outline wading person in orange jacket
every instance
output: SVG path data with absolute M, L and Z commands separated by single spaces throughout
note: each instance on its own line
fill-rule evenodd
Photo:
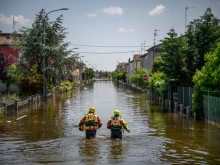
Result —
M 87 114 L 80 120 L 79 125 L 79 129 L 80 131 L 84 131 L 85 129 L 86 133 L 86 137 L 87 139 L 91 139 L 95 137 L 96 136 L 96 132 L 102 125 L 100 118 L 96 115 L 95 114 L 96 109 L 94 107 L 90 107 L 88 114 Z
M 111 129 L 111 138 L 117 138 L 122 139 L 122 131 L 123 127 L 128 133 L 130 133 L 130 129 L 129 129 L 127 124 L 126 124 L 125 120 L 120 117 L 120 111 L 116 109 L 114 112 L 114 116 L 110 118 L 110 119 L 107 124 L 107 128 L 110 129 Z

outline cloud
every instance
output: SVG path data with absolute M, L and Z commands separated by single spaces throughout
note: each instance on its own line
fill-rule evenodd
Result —
M 125 29 L 124 28 L 120 28 L 116 31 L 121 32 L 125 32 Z
M 135 29 L 128 29 L 122 28 L 118 28 L 117 32 L 135 32 Z
M 101 49 L 97 50 L 97 53 L 105 53 L 105 50 Z
M 220 2 L 218 2 L 219 7 L 220 6 Z
M 159 5 L 157 6 L 149 12 L 149 15 L 152 16 L 158 15 L 162 13 L 166 10 L 166 7 L 162 5 Z
M 135 30 L 133 29 L 127 29 L 128 32 L 135 32 Z
M 31 21 L 30 19 L 26 18 L 22 15 L 14 16 L 16 15 L 10 15 L 10 17 L 8 17 L 0 13 L 0 24 L 5 24 L 12 25 L 13 23 L 13 17 L 14 17 L 15 22 L 19 22 L 20 25 L 24 25 L 30 23 Z
M 96 17 L 96 13 L 90 13 L 86 16 L 91 17 Z
M 111 7 L 107 8 L 105 8 L 104 7 L 103 12 L 110 15 L 123 15 L 123 9 L 120 7 Z

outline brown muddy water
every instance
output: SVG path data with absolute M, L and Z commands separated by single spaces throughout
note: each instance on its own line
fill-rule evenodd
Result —
M 48 100 L 46 104 L 40 103 L 29 107 L 25 107 L 16 114 L 12 110 L 7 116 L 5 124 L 1 118 L 0 129 L 0 164 L 17 164 L 21 165 L 56 164 L 68 165 L 75 164 L 135 164 L 139 165 L 146 164 L 220 164 L 220 128 L 215 125 L 189 119 L 178 113 L 171 113 L 160 106 L 156 105 L 145 98 L 145 93 L 139 93 L 126 89 L 115 86 L 112 82 L 100 81 L 82 89 L 76 89 L 67 93 L 58 93 Z M 80 132 L 77 126 L 79 121 L 88 110 L 90 106 L 96 107 L 97 114 L 101 118 L 103 125 L 97 132 L 97 138 L 92 140 L 86 140 L 84 137 L 84 132 Z M 113 114 L 114 109 L 120 109 L 122 117 L 127 123 L 132 133 L 125 132 L 123 136 L 123 140 L 110 140 L 110 132 L 106 127 L 107 121 Z M 14 120 L 23 115 L 28 115 L 18 122 Z

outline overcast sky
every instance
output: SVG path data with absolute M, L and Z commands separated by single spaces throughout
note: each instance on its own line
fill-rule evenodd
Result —
M 207 8 L 211 6 L 213 14 L 220 19 L 220 0 L 0 0 L 0 30 L 4 33 L 11 33 L 13 30 L 12 20 L 14 16 L 16 22 L 20 22 L 15 25 L 15 31 L 22 27 L 31 27 L 31 23 L 35 20 L 35 15 L 40 12 L 41 9 L 45 9 L 47 13 L 52 10 L 63 8 L 70 8 L 66 11 L 59 11 L 50 13 L 49 17 L 51 21 L 62 14 L 64 17 L 64 21 L 63 26 L 67 28 L 68 35 L 66 41 L 72 43 L 71 48 L 80 48 L 75 51 L 81 52 L 82 60 L 95 69 L 102 70 L 112 71 L 115 69 L 118 62 L 127 62 L 129 58 L 133 59 L 133 54 L 143 53 L 144 45 L 145 42 L 145 49 L 147 49 L 153 45 L 154 31 L 156 28 L 157 30 L 156 44 L 160 43 L 160 40 L 167 36 L 167 32 L 173 27 L 179 35 L 185 33 L 185 7 L 188 6 L 187 15 L 187 23 L 202 16 Z M 125 53 L 115 53 L 111 54 L 111 52 L 127 52 Z M 127 46 L 125 47 L 117 47 L 119 46 Z

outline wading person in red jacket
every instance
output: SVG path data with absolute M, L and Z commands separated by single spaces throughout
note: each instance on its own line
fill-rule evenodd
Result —
M 96 132 L 102 125 L 100 118 L 96 115 L 95 114 L 96 109 L 94 107 L 90 107 L 88 114 L 87 114 L 80 120 L 79 125 L 79 129 L 80 131 L 84 131 L 85 129 L 86 134 L 86 138 L 89 139 L 95 138 L 96 134 Z
M 122 139 L 122 131 L 123 127 L 128 133 L 130 133 L 130 129 L 129 129 L 127 124 L 126 124 L 125 120 L 120 117 L 120 111 L 116 109 L 114 112 L 114 116 L 110 118 L 110 119 L 107 124 L 107 128 L 110 129 L 111 129 L 111 138 L 117 138 Z

